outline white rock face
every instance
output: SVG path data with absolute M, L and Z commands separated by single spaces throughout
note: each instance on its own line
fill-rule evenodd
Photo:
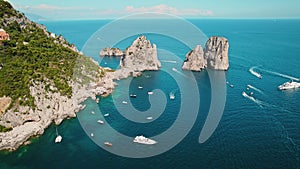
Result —
M 123 54 L 123 51 L 118 48 L 105 48 L 100 51 L 100 56 L 116 56 L 118 57 L 123 56 L 124 52 Z
M 215 70 L 228 70 L 229 66 L 228 53 L 229 44 L 227 39 L 223 37 L 219 37 L 213 36 L 214 37 L 210 37 L 206 44 L 204 51 L 203 51 L 201 46 L 197 45 L 195 49 L 191 51 L 186 55 L 186 59 L 184 63 L 183 64 L 182 69 L 185 70 L 200 71 L 205 68 L 207 68 Z
M 200 71 L 205 68 L 207 63 L 205 59 L 204 58 L 204 53 L 202 48 L 201 45 L 197 45 L 194 50 L 191 51 L 186 55 L 186 59 L 183 64 L 182 69 L 185 70 Z
M 229 44 L 227 39 L 223 37 L 217 37 L 216 36 L 209 38 L 209 39 L 206 43 L 205 51 L 204 53 L 204 57 L 207 61 L 207 67 L 211 69 L 218 70 L 228 70 L 229 66 L 228 53 Z
M 131 46 L 126 49 L 125 54 L 121 59 L 120 63 L 121 69 L 127 69 L 131 72 L 140 72 L 146 70 L 158 70 L 161 66 L 161 64 L 157 57 L 157 51 L 156 46 L 155 44 L 151 45 L 150 41 L 145 38 L 147 37 L 143 36 L 140 36 L 135 40 Z

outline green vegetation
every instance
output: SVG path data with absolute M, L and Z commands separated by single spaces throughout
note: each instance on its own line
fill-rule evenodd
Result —
M 34 99 L 30 94 L 29 87 L 33 85 L 34 82 L 53 82 L 58 91 L 63 95 L 70 97 L 72 96 L 72 87 L 68 85 L 68 81 L 70 81 L 74 72 L 73 68 L 78 60 L 80 58 L 91 65 L 91 61 L 87 57 L 80 55 L 72 50 L 63 46 L 62 44 L 69 45 L 67 42 L 63 42 L 58 38 L 48 37 L 40 26 L 32 22 L 24 21 L 26 19 L 24 15 L 14 10 L 11 5 L 7 2 L 0 0 L 0 28 L 2 28 L 10 35 L 10 40 L 2 41 L 3 45 L 0 45 L 0 65 L 3 67 L 0 70 L 0 97 L 4 96 L 8 96 L 12 98 L 12 104 L 27 105 L 35 108 Z M 49 91 L 49 85 L 45 87 Z M 10 18 L 14 17 L 13 22 Z M 96 64 L 92 64 L 95 68 Z
M 0 125 L 0 132 L 7 132 L 12 130 L 12 128 L 10 127 L 5 127 Z

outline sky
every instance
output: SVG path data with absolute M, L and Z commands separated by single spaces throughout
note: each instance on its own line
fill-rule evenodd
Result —
M 186 18 L 300 18 L 300 0 L 230 0 L 154 0 L 8 0 L 16 8 L 20 11 L 26 14 L 32 14 L 41 16 L 47 19 L 104 19 L 117 18 L 135 13 L 148 12 L 153 12 L 166 13 Z

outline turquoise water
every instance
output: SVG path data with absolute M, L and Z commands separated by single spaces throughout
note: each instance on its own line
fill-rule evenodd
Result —
M 54 145 L 55 131 L 55 126 L 50 126 L 42 136 L 34 139 L 31 145 L 22 147 L 13 153 L 1 152 L 0 157 L 0 168 L 151 168 L 300 168 L 300 90 L 288 91 L 277 91 L 277 86 L 289 80 L 286 76 L 300 78 L 300 32 L 300 20 L 189 20 L 208 36 L 216 35 L 228 37 L 230 44 L 230 68 L 226 75 L 227 81 L 234 84 L 234 88 L 227 87 L 227 98 L 224 113 L 218 127 L 209 140 L 202 144 L 198 144 L 198 138 L 206 118 L 210 104 L 210 83 L 207 71 L 193 73 L 197 81 L 201 99 L 199 113 L 195 124 L 187 136 L 177 145 L 172 149 L 160 155 L 143 159 L 133 159 L 118 156 L 110 153 L 96 145 L 84 131 L 77 119 L 65 120 L 58 128 L 59 132 L 63 137 L 63 143 Z M 170 127 L 178 116 L 181 95 L 173 78 L 166 72 L 161 71 L 157 72 L 146 72 L 140 77 L 131 80 L 131 78 L 120 81 L 114 93 L 116 97 L 124 95 L 122 85 L 130 82 L 130 92 L 136 93 L 138 97 L 130 100 L 137 110 L 144 111 L 150 107 L 147 90 L 160 89 L 167 95 L 171 91 L 175 92 L 176 97 L 175 101 L 168 101 L 166 110 L 158 119 L 151 123 L 143 124 L 137 124 L 126 119 L 115 109 L 112 100 L 112 96 L 102 99 L 99 105 L 100 111 L 111 114 L 105 121 L 117 131 L 131 137 L 140 134 L 146 134 L 151 137 L 163 132 Z M 75 44 L 81 49 L 90 36 L 109 21 L 53 21 L 44 23 L 50 31 L 64 35 L 68 41 Z M 171 51 L 183 59 L 188 49 L 185 45 L 175 42 L 169 38 L 152 34 L 147 34 L 147 38 L 160 47 Z M 261 92 L 251 89 L 254 93 L 254 97 L 260 101 L 254 102 L 244 97 L 240 94 L 247 89 L 247 83 L 261 90 Z M 116 68 L 118 64 L 118 58 L 108 58 L 101 62 L 101 66 L 109 66 Z M 91 110 L 88 108 L 78 114 L 81 118 L 92 119 Z M 261 73 L 264 78 L 260 79 L 249 73 L 249 68 L 257 66 L 256 71 Z M 116 46 L 124 49 L 135 37 L 131 37 L 121 42 Z M 97 131 L 105 135 L 110 135 L 102 128 Z M 175 67 L 170 63 L 163 63 L 163 67 Z M 140 85 L 144 86 L 143 91 L 136 88 Z M 86 105 L 93 104 L 88 99 Z

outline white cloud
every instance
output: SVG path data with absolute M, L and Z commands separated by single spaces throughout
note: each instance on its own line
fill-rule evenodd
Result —
M 142 7 L 136 8 L 133 6 L 129 6 L 125 7 L 125 12 L 130 14 L 131 13 L 138 13 L 149 12 L 164 13 L 176 15 L 181 16 L 212 16 L 213 14 L 213 12 L 209 10 L 193 9 L 180 9 L 170 6 L 163 4 L 161 4 L 159 5 L 147 7 Z

